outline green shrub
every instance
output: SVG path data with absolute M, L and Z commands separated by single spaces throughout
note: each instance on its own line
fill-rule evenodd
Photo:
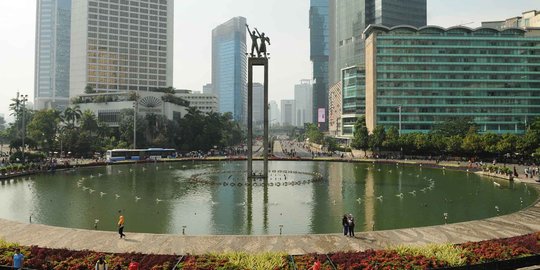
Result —
M 26 160 L 30 162 L 38 162 L 42 160 L 46 157 L 45 154 L 37 152 L 25 152 L 24 155 Z M 18 151 L 20 152 L 15 152 L 15 153 L 11 155 L 9 159 L 11 163 L 12 163 L 22 162 L 22 152 Z M 19 161 L 16 160 L 18 159 Z
M 462 248 L 451 244 L 432 244 L 424 246 L 418 247 L 401 245 L 390 249 L 395 250 L 398 254 L 403 255 L 424 256 L 428 258 L 435 258 L 441 261 L 447 262 L 451 266 L 461 266 L 466 264 L 466 259 L 461 256 L 464 252 Z
M 233 253 L 214 254 L 210 254 L 220 260 L 226 260 L 228 269 L 239 269 L 262 270 L 281 269 L 287 263 L 286 258 L 286 253 L 270 253 L 250 254 L 239 252 L 231 252 Z

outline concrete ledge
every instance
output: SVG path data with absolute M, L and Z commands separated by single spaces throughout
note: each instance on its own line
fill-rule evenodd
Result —
M 500 174 L 488 172 L 482 171 L 481 171 L 476 172 L 476 173 L 483 176 L 487 176 L 495 178 L 502 179 L 509 181 L 513 181 L 514 180 L 513 176 L 509 176 L 504 174 Z

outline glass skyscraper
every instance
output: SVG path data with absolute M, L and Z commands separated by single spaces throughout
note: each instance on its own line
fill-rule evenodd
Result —
M 246 25 L 246 18 L 240 17 L 235 17 L 212 30 L 212 83 L 214 94 L 218 96 L 219 104 L 219 109 L 221 113 L 229 112 L 233 113 L 234 119 L 243 123 L 247 118 L 247 64 Z
M 508 29 L 501 31 L 490 28 L 471 29 L 466 27 L 454 27 L 446 29 L 438 27 L 427 27 L 417 28 L 405 26 L 390 28 L 384 26 L 372 25 L 365 31 L 366 41 L 366 117 L 368 129 L 373 130 L 378 124 L 387 127 L 399 127 L 401 122 L 402 133 L 419 132 L 429 132 L 436 124 L 457 118 L 470 117 L 480 128 L 480 132 L 505 133 L 523 133 L 528 123 L 540 115 L 540 39 L 539 30 Z
M 419 27 L 427 25 L 427 0 L 366 0 L 366 15 L 367 25 L 372 24 L 379 24 L 387 26 L 408 25 Z
M 342 135 L 352 137 L 354 124 L 357 118 L 365 113 L 365 68 L 364 41 L 362 34 L 368 25 L 377 23 L 388 26 L 404 25 L 425 26 L 427 21 L 427 0 L 334 0 L 332 6 L 330 37 L 332 47 L 330 51 L 330 87 L 341 81 L 342 89 Z
M 327 116 L 328 114 L 328 95 L 329 85 L 328 81 L 329 71 L 328 65 L 329 57 L 329 0 L 310 0 L 310 56 L 313 66 L 313 110 L 309 115 L 313 117 L 312 121 L 317 124 L 318 109 L 324 108 Z M 320 127 L 323 131 L 328 129 L 328 122 L 320 123 Z
M 36 38 L 35 75 L 34 98 L 35 109 L 39 110 L 48 108 L 63 109 L 68 105 L 69 98 L 70 52 L 71 0 L 37 0 Z

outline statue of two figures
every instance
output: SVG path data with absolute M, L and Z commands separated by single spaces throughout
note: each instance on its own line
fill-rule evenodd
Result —
M 250 34 L 252 42 L 251 51 L 251 52 L 250 56 L 252 57 L 267 58 L 268 54 L 266 48 L 266 43 L 271 46 L 270 42 L 270 38 L 266 37 L 264 31 L 261 35 L 257 29 L 258 28 L 254 28 L 255 31 L 251 31 L 249 27 L 250 26 L 246 24 L 247 29 Z M 259 42 L 260 39 L 260 44 Z

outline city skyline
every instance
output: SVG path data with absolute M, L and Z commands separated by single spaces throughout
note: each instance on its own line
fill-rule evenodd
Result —
M 239 1 L 227 0 L 218 2 L 187 0 L 180 2 L 176 1 L 175 10 L 174 87 L 201 91 L 203 85 L 211 81 L 211 30 L 224 21 L 236 16 L 245 16 L 252 26 L 258 27 L 269 34 L 273 41 L 268 50 L 271 54 L 270 99 L 274 101 L 293 97 L 294 83 L 303 78 L 310 78 L 312 70 L 309 54 L 309 1 L 295 1 L 288 4 L 287 8 L 283 8 L 283 1 L 276 0 L 267 2 L 265 10 L 256 4 L 261 2 L 243 0 Z M 0 112 L 9 115 L 8 106 L 18 91 L 29 95 L 29 99 L 33 101 L 34 85 L 34 67 L 36 19 L 36 1 L 3 1 L 0 5 L 2 12 L 0 30 L 4 33 L 0 56 L 3 60 L 0 69 L 4 89 L 0 93 L 2 99 Z M 482 21 L 502 20 L 520 15 L 524 11 L 540 8 L 534 0 L 521 0 L 510 2 L 498 0 L 493 1 L 479 0 L 473 3 L 467 2 L 467 9 L 458 1 L 428 0 L 428 24 L 446 26 L 465 24 L 470 27 L 479 26 Z M 488 12 L 484 9 L 487 5 L 491 8 Z M 275 14 L 280 14 L 280 19 L 276 20 Z

